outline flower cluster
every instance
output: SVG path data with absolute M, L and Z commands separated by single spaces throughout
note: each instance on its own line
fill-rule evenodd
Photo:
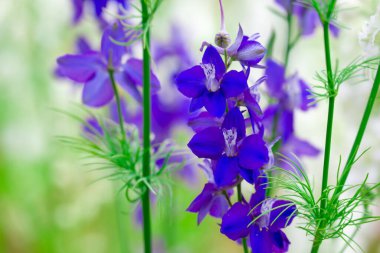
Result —
M 259 103 L 260 96 L 257 91 L 257 86 L 265 79 L 261 79 L 253 86 L 248 85 L 248 80 L 252 68 L 258 67 L 265 54 L 265 48 L 257 41 L 258 35 L 248 36 L 243 35 L 243 31 L 240 26 L 236 41 L 230 45 L 216 46 L 204 42 L 202 48 L 206 46 L 201 63 L 180 73 L 176 80 L 177 87 L 182 94 L 191 99 L 190 112 L 195 114 L 188 123 L 196 133 L 191 139 L 188 145 L 193 154 L 200 158 L 205 159 L 202 167 L 208 177 L 208 181 L 201 192 L 189 206 L 188 211 L 198 213 L 198 224 L 202 221 L 207 214 L 222 219 L 221 232 L 234 241 L 243 240 L 249 236 L 252 249 L 256 252 L 287 252 L 289 241 L 281 229 L 289 225 L 296 214 L 296 208 L 293 203 L 267 197 L 265 192 L 267 187 L 265 169 L 273 165 L 271 149 L 264 138 L 264 127 L 263 116 Z M 256 191 L 252 196 L 250 201 L 246 201 L 240 189 L 243 181 L 251 185 L 255 185 Z M 238 62 L 242 67 L 241 71 L 230 69 L 233 62 Z M 235 186 L 237 190 L 238 200 L 234 205 L 231 201 Z

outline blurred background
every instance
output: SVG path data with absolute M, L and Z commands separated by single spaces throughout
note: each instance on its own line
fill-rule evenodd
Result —
M 114 182 L 104 180 L 96 181 L 102 176 L 101 172 L 91 171 L 78 153 L 57 140 L 58 135 L 77 136 L 81 130 L 79 124 L 70 118 L 56 111 L 56 109 L 73 112 L 79 108 L 74 105 L 80 103 L 80 88 L 73 86 L 69 81 L 57 79 L 54 75 L 56 57 L 73 51 L 75 39 L 81 33 L 90 38 L 93 46 L 98 48 L 100 39 L 93 17 L 86 14 L 80 25 L 74 27 L 71 22 L 72 6 L 70 0 L 15 0 L 1 0 L 0 5 L 0 253 L 65 253 L 142 252 L 140 227 L 133 218 L 135 206 L 126 202 Z M 208 217 L 199 227 L 196 222 L 196 215 L 185 211 L 191 201 L 201 190 L 206 179 L 198 170 L 199 180 L 191 183 L 178 180 L 174 181 L 172 195 L 160 200 L 154 214 L 155 252 L 196 253 L 200 252 L 219 253 L 241 252 L 240 247 L 219 233 L 218 220 Z M 200 44 L 204 41 L 212 41 L 219 28 L 219 12 L 217 0 L 165 0 L 156 17 L 152 33 L 153 43 L 168 40 L 176 34 L 170 34 L 173 23 L 179 26 L 191 55 L 196 62 L 201 60 Z M 227 29 L 234 39 L 240 22 L 246 34 L 261 33 L 260 43 L 266 44 L 273 29 L 278 33 L 273 55 L 281 61 L 285 42 L 286 24 L 272 12 L 270 8 L 277 8 L 271 0 L 224 0 Z M 354 138 L 370 88 L 371 82 L 345 83 L 338 98 L 333 143 L 332 168 L 337 168 L 340 154 L 345 158 Z M 358 35 L 363 25 L 376 10 L 379 0 L 345 0 L 339 2 L 340 10 L 338 20 L 343 29 L 340 38 L 332 41 L 334 58 L 339 57 L 341 66 L 364 53 L 358 42 Z M 315 36 L 302 40 L 292 54 L 290 61 L 290 72 L 296 71 L 311 84 L 315 84 L 314 73 L 324 68 L 322 36 L 320 28 Z M 378 102 L 362 146 L 372 148 L 355 166 L 349 183 L 360 183 L 369 172 L 371 182 L 379 182 L 380 148 L 380 108 Z M 297 113 L 297 133 L 320 148 L 324 145 L 326 102 L 321 102 L 317 108 L 305 114 Z M 380 253 L 380 223 L 363 226 L 356 238 L 364 253 Z M 289 252 L 301 253 L 309 251 L 312 239 L 294 225 L 286 230 L 292 244 Z M 319 193 L 322 163 L 322 156 L 315 159 L 305 159 L 305 168 L 314 180 L 315 188 Z M 339 252 L 343 245 L 338 239 L 323 243 L 322 252 Z M 186 143 L 192 133 L 183 124 L 179 142 Z M 156 65 L 158 77 L 165 77 L 165 65 Z M 380 210 L 375 207 L 380 203 L 374 203 L 373 214 L 380 214 Z M 345 252 L 355 252 L 349 248 Z

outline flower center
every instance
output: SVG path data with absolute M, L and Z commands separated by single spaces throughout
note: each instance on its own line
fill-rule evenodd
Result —
M 233 129 L 224 129 L 222 130 L 225 142 L 225 152 L 227 157 L 233 157 L 237 155 L 236 140 L 237 142 L 237 132 L 236 128 L 231 128 Z
M 269 228 L 270 224 L 270 216 L 273 205 L 276 201 L 276 199 L 272 198 L 271 198 L 264 200 L 260 211 L 262 215 L 258 221 L 258 226 L 259 224 L 260 228 Z
M 201 64 L 202 69 L 203 69 L 207 80 L 206 83 L 206 87 L 209 91 L 214 92 L 220 89 L 220 85 L 218 81 L 215 77 L 215 66 L 212 64 Z

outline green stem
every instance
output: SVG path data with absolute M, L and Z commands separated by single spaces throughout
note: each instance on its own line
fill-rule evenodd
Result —
M 287 22 L 288 26 L 287 33 L 287 47 L 285 52 L 285 56 L 284 67 L 286 69 L 288 65 L 289 61 L 289 58 L 292 47 L 291 44 L 292 44 L 291 40 L 292 30 L 292 24 L 293 22 L 292 13 L 290 10 L 287 15 Z M 292 5 L 291 8 L 292 10 Z
M 149 11 L 146 0 L 141 0 L 142 12 L 142 22 L 143 30 L 145 33 L 143 37 L 143 176 L 149 184 L 150 173 L 151 153 L 150 133 L 151 133 L 151 107 L 150 80 L 150 51 L 149 53 L 150 45 Z M 143 225 L 144 251 L 146 253 L 151 253 L 152 249 L 151 240 L 151 228 L 150 205 L 150 198 L 149 194 L 150 192 L 147 187 L 142 196 Z
M 321 195 L 320 216 L 324 217 L 325 210 L 327 206 L 328 200 L 328 196 L 327 192 L 330 160 L 332 135 L 334 114 L 335 100 L 336 93 L 335 88 L 331 59 L 330 41 L 329 28 L 329 22 L 324 22 L 323 25 L 324 38 L 325 56 L 328 84 L 329 99 L 328 114 L 326 135 L 325 142 L 325 148 L 323 168 L 323 174 L 321 191 Z M 313 253 L 317 253 L 320 247 L 323 240 L 325 228 L 326 225 L 323 220 L 319 222 L 315 235 L 311 252 Z
M 241 187 L 241 183 L 240 182 L 237 186 L 238 202 L 240 202 L 244 199 L 243 198 Z M 247 242 L 246 238 L 242 238 L 242 244 L 244 252 L 245 253 L 249 253 L 248 246 L 247 247 Z
M 121 104 L 120 97 L 116 84 L 114 77 L 114 72 L 113 68 L 109 68 L 108 71 L 109 75 L 112 85 L 115 96 L 117 107 L 118 114 L 119 120 L 119 124 L 120 130 L 122 137 L 121 136 L 122 145 L 122 149 L 124 149 L 124 145 L 126 144 L 126 137 L 124 125 L 124 120 L 123 120 Z
M 347 160 L 343 171 L 333 195 L 334 196 L 339 196 L 343 189 L 343 187 L 350 173 L 352 167 L 355 162 L 359 148 L 367 126 L 379 89 L 380 83 L 380 65 L 379 65 L 375 79 L 372 87 L 362 119 L 354 142 Z

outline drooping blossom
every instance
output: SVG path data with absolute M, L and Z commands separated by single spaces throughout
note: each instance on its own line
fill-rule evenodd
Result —
M 123 63 L 123 57 L 127 51 L 126 47 L 117 44 L 112 40 L 124 42 L 128 40 L 121 25 L 116 23 L 104 31 L 101 42 L 101 51 L 92 51 L 85 53 L 65 55 L 57 59 L 58 65 L 58 70 L 61 74 L 74 81 L 80 83 L 84 83 L 82 95 L 82 100 L 84 104 L 93 107 L 100 107 L 109 103 L 114 98 L 114 92 L 110 76 L 110 71 L 112 71 L 116 82 L 134 97 L 137 101 L 141 101 L 141 93 L 138 86 L 142 84 L 143 75 L 142 74 L 142 61 L 131 57 L 127 62 Z M 159 88 L 159 81 L 155 75 L 151 72 L 152 82 L 151 82 L 153 93 Z
M 201 193 L 195 198 L 187 209 L 188 212 L 198 213 L 198 224 L 200 224 L 206 216 L 208 214 L 214 217 L 218 218 L 222 218 L 229 208 L 229 204 L 226 198 L 232 195 L 233 191 L 231 189 L 220 187 L 215 184 L 214 173 L 216 162 L 206 159 L 201 166 L 207 177 L 208 181 L 205 185 Z
M 281 148 L 279 152 L 286 156 L 293 157 L 294 153 L 297 156 L 316 156 L 319 154 L 319 150 L 307 141 L 302 140 L 295 135 L 294 124 L 294 114 L 297 109 L 304 111 L 306 111 L 316 106 L 310 92 L 310 87 L 296 74 L 286 79 L 285 68 L 281 65 L 270 59 L 268 59 L 266 73 L 267 79 L 266 81 L 269 95 L 276 100 L 276 102 L 268 106 L 264 113 L 263 122 L 268 133 L 271 135 L 275 134 L 277 136 L 270 136 L 273 138 L 278 136 L 281 137 Z M 286 164 L 281 163 L 281 166 L 287 167 Z
M 267 178 L 262 174 L 257 180 L 255 184 L 255 192 L 248 203 L 245 201 L 235 203 L 227 212 L 222 219 L 220 231 L 232 240 L 236 241 L 243 238 L 248 237 L 253 252 L 268 253 L 283 253 L 288 252 L 290 242 L 282 229 L 290 225 L 297 213 L 296 206 L 290 201 L 273 198 L 266 198 Z
M 233 70 L 226 72 L 226 66 L 217 50 L 213 46 L 209 45 L 207 48 L 203 56 L 201 64 L 193 67 L 180 73 L 176 79 L 177 87 L 182 94 L 192 99 L 190 107 L 190 112 L 193 112 L 204 107 L 211 114 L 219 118 L 223 116 L 227 105 L 226 99 L 237 96 L 247 89 L 247 78 L 244 72 Z
M 229 111 L 225 117 L 221 127 L 209 127 L 195 134 L 188 145 L 194 154 L 200 158 L 209 158 L 217 161 L 214 173 L 215 183 L 219 186 L 226 186 L 233 185 L 239 179 L 239 175 L 252 184 L 260 173 L 260 169 L 269 161 L 268 150 L 261 134 L 253 134 L 246 137 L 246 131 L 245 120 L 239 108 L 235 107 Z

